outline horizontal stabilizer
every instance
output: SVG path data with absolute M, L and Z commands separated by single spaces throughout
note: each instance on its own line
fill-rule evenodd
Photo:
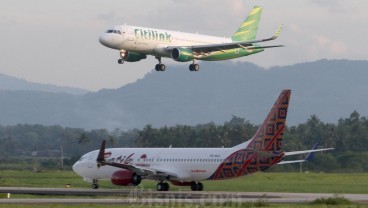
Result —
M 326 151 L 335 149 L 333 148 L 328 148 L 320 149 L 316 149 L 318 146 L 320 142 L 321 141 L 317 141 L 317 143 L 313 146 L 311 150 L 297 151 L 289 152 L 285 152 L 285 156 L 289 156 L 294 155 L 304 154 L 308 153 L 308 154 L 304 160 L 299 160 L 287 161 L 283 161 L 277 164 L 284 164 L 297 163 L 310 161 L 313 157 L 315 152 Z
M 313 152 L 317 152 L 324 151 L 332 150 L 335 148 L 326 148 L 322 149 L 310 150 L 297 151 L 289 152 L 285 152 L 285 156 L 289 156 L 294 155 L 304 154 Z

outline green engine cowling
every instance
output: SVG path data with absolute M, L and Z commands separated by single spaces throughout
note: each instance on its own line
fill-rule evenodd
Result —
M 176 61 L 181 62 L 185 62 L 192 61 L 194 59 L 193 55 L 193 51 L 189 49 L 181 48 L 174 48 L 171 53 L 171 57 Z
M 145 59 L 147 58 L 146 54 L 138 53 L 136 52 L 126 51 L 123 57 L 122 57 L 124 61 L 131 62 L 137 62 L 141 60 L 141 59 Z

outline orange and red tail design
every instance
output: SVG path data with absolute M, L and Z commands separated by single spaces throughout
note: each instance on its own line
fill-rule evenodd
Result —
M 250 143 L 247 148 L 248 149 L 262 150 L 269 151 L 280 151 L 282 144 L 282 139 L 285 127 L 288 108 L 291 92 L 291 90 L 283 90 L 279 96 L 271 110 L 262 125 L 257 131 L 255 135 Z
M 276 164 L 282 160 L 284 153 L 280 151 L 282 143 L 282 138 L 284 132 L 291 90 L 283 90 L 265 120 L 256 133 L 246 148 L 241 149 L 233 153 L 229 156 L 226 159 L 217 169 L 209 179 L 214 180 L 233 178 L 259 171 L 263 171 Z

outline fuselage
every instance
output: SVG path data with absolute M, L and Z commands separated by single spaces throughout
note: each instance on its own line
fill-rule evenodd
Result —
M 165 170 L 176 175 L 182 179 L 182 181 L 200 181 L 208 179 L 213 175 L 216 170 L 226 159 L 230 155 L 235 151 L 233 148 L 113 148 L 109 149 L 106 149 L 105 157 L 107 161 L 110 161 L 125 164 L 130 164 L 138 167 Z M 119 168 L 107 166 L 98 167 L 96 160 L 98 154 L 98 150 L 86 154 L 73 166 L 73 170 L 80 175 L 89 179 L 110 179 L 114 172 L 120 170 Z
M 99 37 L 100 43 L 107 47 L 118 50 L 122 50 L 136 52 L 149 55 L 152 55 L 156 57 L 163 57 L 172 58 L 171 51 L 166 49 L 171 46 L 180 48 L 183 47 L 205 45 L 210 45 L 228 43 L 232 42 L 231 38 L 219 37 L 174 31 L 125 25 L 118 25 L 109 29 Z M 263 49 L 255 49 L 235 48 L 237 49 L 225 50 L 208 53 L 194 53 L 194 58 L 198 60 L 214 61 L 230 59 L 257 53 L 263 51 Z
M 219 180 L 233 178 L 265 170 L 281 161 L 284 155 L 284 152 L 274 152 L 263 155 L 254 150 L 244 149 L 250 142 L 246 142 L 232 148 L 114 148 L 106 149 L 104 157 L 106 161 L 121 164 L 130 165 L 144 169 L 158 170 L 175 175 L 175 179 L 168 179 L 180 182 L 185 182 L 209 180 Z M 111 179 L 113 174 L 122 169 L 109 166 L 98 166 L 96 160 L 99 151 L 95 150 L 84 155 L 80 159 L 73 167 L 74 172 L 87 179 Z M 158 180 L 158 177 L 147 177 L 146 179 Z

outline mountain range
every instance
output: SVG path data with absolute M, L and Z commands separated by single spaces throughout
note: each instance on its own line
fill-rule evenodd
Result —
M 36 87 L 32 88 L 26 85 L 27 81 L 17 79 L 18 83 L 10 84 L 9 80 L 15 80 L 11 77 L 0 75 L 0 125 L 14 125 L 20 123 L 51 125 L 57 125 L 89 129 L 105 128 L 110 129 L 124 129 L 141 128 L 148 124 L 158 127 L 169 125 L 184 124 L 193 125 L 211 122 L 220 124 L 231 119 L 233 115 L 244 118 L 255 124 L 261 123 L 272 106 L 275 100 L 282 89 L 292 89 L 292 94 L 287 125 L 294 125 L 305 122 L 312 115 L 316 115 L 324 122 L 335 123 L 341 118 L 347 118 L 355 109 L 363 116 L 368 115 L 368 61 L 334 60 L 320 60 L 318 61 L 265 69 L 250 63 L 242 62 L 201 62 L 201 70 L 197 72 L 191 72 L 182 64 L 169 66 L 165 72 L 152 71 L 143 78 L 117 89 L 104 89 L 97 92 L 88 92 L 80 89 L 55 87 L 48 84 L 51 90 L 43 90 Z

